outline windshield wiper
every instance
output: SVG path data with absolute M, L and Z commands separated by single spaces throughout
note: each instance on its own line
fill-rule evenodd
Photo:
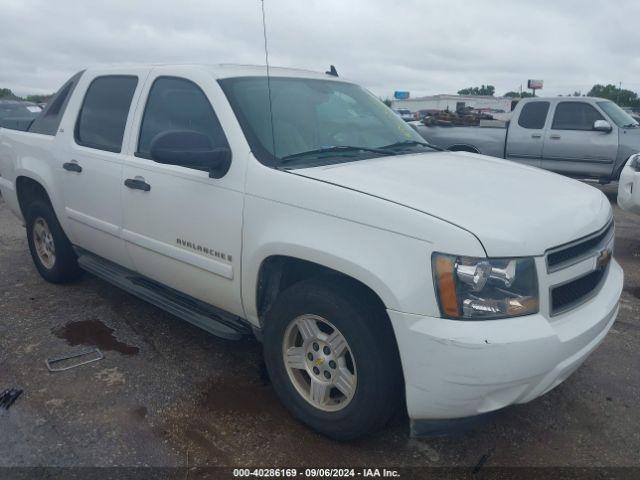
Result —
M 623 125 L 622 128 L 636 128 L 640 125 L 637 123 L 629 123 L 631 124 Z
M 357 146 L 340 145 L 338 146 L 330 146 L 289 155 L 286 156 L 280 159 L 280 164 L 285 164 L 303 157 L 327 153 L 346 152 L 357 152 L 361 151 L 366 152 L 370 152 L 382 155 L 391 155 L 391 152 L 380 148 L 372 148 Z
M 415 146 L 424 146 L 432 149 L 441 151 L 442 149 L 426 142 L 414 140 L 404 140 L 387 145 L 379 147 L 378 148 L 385 150 L 391 150 L 397 148 Z

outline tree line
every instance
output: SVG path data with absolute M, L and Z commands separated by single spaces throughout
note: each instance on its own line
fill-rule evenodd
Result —
M 584 95 L 579 91 L 575 91 L 567 95 L 577 97 L 581 96 L 598 97 L 607 99 L 615 102 L 622 107 L 640 108 L 640 99 L 636 92 L 618 87 L 612 84 L 603 85 L 596 84 Z M 457 92 L 459 95 L 484 96 L 495 96 L 495 87 L 492 85 L 482 85 L 479 87 L 470 87 L 462 89 Z M 522 98 L 533 97 L 532 93 L 524 91 L 520 92 L 514 91 L 504 93 L 503 97 L 516 98 Z
M 53 94 L 38 94 L 28 95 L 24 97 L 21 97 L 13 93 L 11 89 L 7 88 L 0 88 L 0 100 L 21 100 L 36 103 L 46 103 Z

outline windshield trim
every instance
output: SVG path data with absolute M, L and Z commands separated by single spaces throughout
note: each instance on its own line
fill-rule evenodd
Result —
M 435 151 L 402 151 L 390 153 L 389 155 L 376 154 L 374 153 L 370 155 L 368 152 L 363 152 L 359 155 L 351 152 L 348 154 L 338 153 L 335 155 L 329 155 L 322 157 L 312 158 L 312 162 L 304 164 L 286 164 L 273 166 L 275 169 L 285 171 L 321 167 L 339 164 L 346 164 L 369 160 L 381 160 L 390 157 L 427 154 L 435 152 Z

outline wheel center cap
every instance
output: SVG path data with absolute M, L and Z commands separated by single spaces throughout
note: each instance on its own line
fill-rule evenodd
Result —
M 325 360 L 323 357 L 320 357 L 314 362 L 316 366 L 320 366 L 320 365 L 324 364 Z

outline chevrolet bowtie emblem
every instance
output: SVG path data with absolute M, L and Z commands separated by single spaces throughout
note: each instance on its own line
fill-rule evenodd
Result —
M 323 364 L 324 362 L 324 358 L 321 357 L 317 359 L 315 363 L 317 367 L 318 366 L 319 366 Z
M 605 249 L 601 251 L 596 259 L 596 269 L 599 270 L 606 268 L 607 266 L 610 262 L 612 258 L 612 253 L 611 249 Z

